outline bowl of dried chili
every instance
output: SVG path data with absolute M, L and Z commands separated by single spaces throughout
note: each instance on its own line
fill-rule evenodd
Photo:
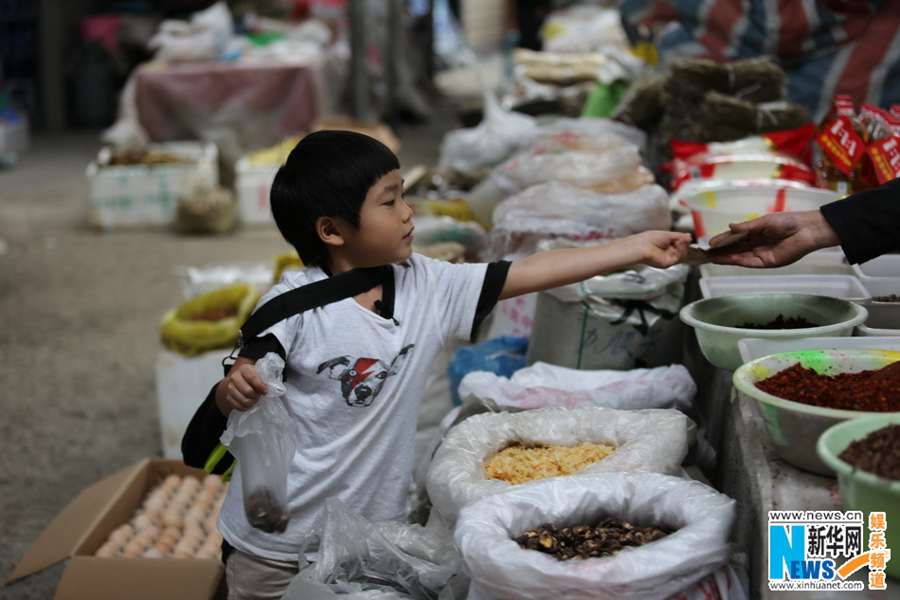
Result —
M 699 300 L 683 307 L 679 315 L 684 323 L 694 328 L 701 351 L 713 365 L 733 371 L 742 365 L 742 361 L 737 343 L 742 338 L 759 338 L 784 340 L 828 336 L 850 336 L 856 326 L 864 322 L 867 316 L 865 308 L 847 300 L 807 294 L 771 292 L 740 294 Z
M 733 382 L 739 393 L 758 402 L 770 442 L 779 456 L 796 467 L 822 475 L 832 475 L 832 471 L 816 453 L 816 445 L 821 434 L 837 423 L 865 416 L 900 414 L 900 373 L 888 369 L 879 375 L 880 370 L 900 360 L 900 352 L 877 350 L 807 350 L 774 354 L 746 363 L 734 373 Z
M 817 447 L 819 457 L 837 474 L 840 493 L 845 509 L 862 511 L 866 514 L 885 511 L 887 519 L 886 539 L 888 548 L 900 548 L 900 415 L 880 415 L 847 421 L 831 427 L 820 437 Z M 900 560 L 890 560 L 885 568 L 890 577 L 900 578 Z

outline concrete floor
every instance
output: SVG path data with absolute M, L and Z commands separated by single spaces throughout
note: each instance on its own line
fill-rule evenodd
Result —
M 87 227 L 85 167 L 99 147 L 96 133 L 38 137 L 14 169 L 0 170 L 0 396 L 0 550 L 0 582 L 4 581 L 23 553 L 58 512 L 85 486 L 129 464 L 160 454 L 154 375 L 159 318 L 182 297 L 176 267 L 234 260 L 267 260 L 288 249 L 275 228 L 245 230 L 223 237 L 184 237 L 163 230 L 99 233 Z M 436 163 L 439 137 L 448 126 L 447 119 L 436 119 L 431 125 L 398 130 L 404 145 L 399 157 L 404 166 Z M 1 598 L 51 599 L 63 567 L 59 565 L 0 590 Z

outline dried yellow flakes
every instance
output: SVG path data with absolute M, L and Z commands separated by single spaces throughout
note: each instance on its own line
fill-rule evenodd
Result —
M 529 447 L 514 445 L 504 449 L 485 461 L 484 466 L 487 478 L 502 480 L 512 484 L 519 484 L 538 479 L 574 474 L 612 454 L 616 448 L 605 444 L 583 443 L 572 447 L 558 446 L 545 446 Z

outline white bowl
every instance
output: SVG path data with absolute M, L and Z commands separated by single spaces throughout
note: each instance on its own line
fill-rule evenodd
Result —
M 742 363 L 737 343 L 742 338 L 791 339 L 831 336 L 851 336 L 855 326 L 862 324 L 868 315 L 865 308 L 847 300 L 813 295 L 789 293 L 755 293 L 699 300 L 685 306 L 680 313 L 681 320 L 695 329 L 701 352 L 715 366 L 731 370 L 737 369 Z M 788 317 L 805 317 L 811 321 L 824 324 L 816 327 L 793 329 L 751 329 L 734 326 L 745 322 L 764 323 L 774 320 L 779 314 Z

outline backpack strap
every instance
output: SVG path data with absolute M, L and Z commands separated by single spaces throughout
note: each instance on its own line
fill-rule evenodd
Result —
M 240 329 L 239 344 L 254 338 L 267 329 L 281 321 L 314 308 L 319 308 L 338 301 L 361 294 L 385 282 L 392 274 L 392 267 L 387 266 L 379 267 L 357 268 L 320 281 L 314 282 L 276 296 L 261 306 L 251 315 Z
M 226 362 L 248 342 L 272 326 L 295 315 L 364 293 L 382 283 L 388 292 L 393 274 L 391 265 L 376 267 L 358 268 L 288 291 L 273 298 L 260 307 L 251 315 L 240 329 L 238 342 L 230 355 L 222 361 L 226 377 L 231 365 Z M 182 449 L 186 464 L 202 468 L 209 473 L 224 473 L 229 476 L 234 464 L 233 456 L 217 441 L 226 424 L 214 403 L 214 387 L 208 398 L 197 411 L 186 431 L 182 443 Z M 190 453 L 192 458 L 188 459 L 186 448 L 198 449 Z M 199 456 L 207 457 L 203 463 Z M 211 412 L 213 417 L 204 416 Z

